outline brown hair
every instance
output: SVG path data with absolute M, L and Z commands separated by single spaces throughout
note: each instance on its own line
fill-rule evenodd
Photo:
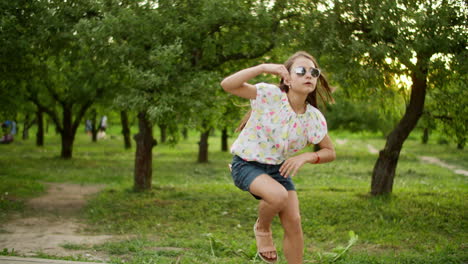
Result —
M 316 108 L 318 108 L 317 92 L 320 98 L 321 103 L 330 102 L 334 102 L 331 94 L 333 89 L 329 84 L 322 71 L 317 81 L 316 88 L 313 92 L 309 93 L 305 101 L 310 104 Z M 313 56 L 308 53 L 304 51 L 297 52 L 287 59 L 284 65 L 289 72 L 291 72 L 291 68 L 294 62 L 298 58 L 303 57 L 312 61 L 315 65 L 315 67 L 320 68 L 316 60 Z M 245 126 L 247 122 L 250 117 L 252 109 L 250 110 L 243 118 L 235 131 L 240 132 Z M 289 86 L 285 84 L 283 79 L 281 79 L 279 86 L 281 90 L 287 93 L 289 90 Z

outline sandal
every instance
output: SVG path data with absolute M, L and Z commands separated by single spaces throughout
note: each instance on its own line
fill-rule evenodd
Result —
M 274 246 L 267 246 L 260 248 L 259 247 L 258 238 L 269 238 L 273 245 L 273 243 L 272 232 L 265 232 L 257 231 L 257 228 L 258 218 L 254 226 L 254 233 L 256 238 L 257 244 L 257 254 L 264 262 L 269 263 L 276 263 L 277 259 L 277 255 L 275 258 L 269 258 L 263 255 L 262 254 L 262 253 L 271 252 L 276 252 L 276 248 Z

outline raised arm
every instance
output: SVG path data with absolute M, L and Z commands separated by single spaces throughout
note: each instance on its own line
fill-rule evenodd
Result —
M 225 91 L 240 97 L 248 99 L 256 99 L 256 87 L 246 82 L 263 73 L 269 73 L 273 74 L 278 75 L 285 79 L 289 78 L 289 74 L 286 68 L 281 64 L 261 64 L 256 66 L 239 71 L 225 78 L 221 83 L 221 85 Z

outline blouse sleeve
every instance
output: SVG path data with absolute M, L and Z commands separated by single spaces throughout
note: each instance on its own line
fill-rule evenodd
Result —
M 326 120 L 322 113 L 317 109 L 315 107 L 314 110 L 311 114 L 310 124 L 309 129 L 309 142 L 313 144 L 317 144 L 321 142 L 328 132 Z
M 282 93 L 279 87 L 275 85 L 264 83 L 259 83 L 255 85 L 257 89 L 257 94 L 256 99 L 252 99 L 251 102 L 252 109 L 260 110 L 261 111 L 276 108 L 280 102 Z

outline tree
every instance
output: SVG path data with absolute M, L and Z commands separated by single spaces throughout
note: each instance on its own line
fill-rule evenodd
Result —
M 0 97 L 3 101 L 0 105 L 0 115 L 8 119 L 18 121 L 16 119 L 19 113 L 23 113 L 29 117 L 34 108 L 27 101 L 23 83 L 22 85 L 23 80 L 27 78 L 26 74 L 32 70 L 29 62 L 32 55 L 31 40 L 39 37 L 40 33 L 35 26 L 40 20 L 36 14 L 41 12 L 45 9 L 41 5 L 34 1 L 18 0 L 20 1 L 0 1 Z M 44 142 L 38 137 L 38 145 Z M 32 122 L 25 122 L 27 128 Z M 38 108 L 37 113 L 41 112 Z
M 196 126 L 200 133 L 198 162 L 208 162 L 208 140 L 209 132 L 220 119 L 225 108 L 222 104 L 228 100 L 228 96 L 222 92 L 219 86 L 220 75 L 223 65 L 232 61 L 241 61 L 259 59 L 272 50 L 281 42 L 280 36 L 286 34 L 289 24 L 294 17 L 298 17 L 300 13 L 285 1 L 277 1 L 273 4 L 262 1 L 253 0 L 238 2 L 225 0 L 221 1 L 204 0 L 200 1 L 189 0 L 163 1 L 159 8 L 166 18 L 173 18 L 166 23 L 178 25 L 173 37 L 181 38 L 184 55 L 187 59 L 194 77 L 191 83 L 200 89 L 199 96 L 195 95 L 193 107 L 194 116 L 191 120 L 196 120 Z M 206 76 L 203 81 L 199 76 Z M 212 76 L 219 76 L 215 80 Z
M 371 194 L 376 195 L 386 194 L 392 192 L 394 177 L 399 155 L 404 142 L 417 123 L 423 112 L 427 88 L 431 81 L 429 77 L 433 72 L 437 71 L 440 64 L 435 63 L 435 58 L 440 56 L 449 58 L 465 52 L 466 40 L 466 32 L 462 32 L 466 26 L 467 16 L 462 2 L 452 1 L 409 1 L 405 2 L 395 1 L 349 0 L 347 1 L 334 1 L 327 6 L 323 5 L 321 16 L 307 24 L 312 28 L 310 45 L 320 50 L 327 67 L 334 73 L 334 77 L 344 88 L 366 93 L 384 91 L 392 88 L 395 77 L 408 76 L 411 80 L 410 97 L 405 114 L 388 136 L 386 144 L 374 166 L 371 187 Z
M 84 114 L 94 101 L 102 95 L 106 88 L 104 66 L 105 62 L 97 61 L 91 49 L 84 42 L 80 42 L 80 36 L 77 26 L 83 20 L 95 19 L 99 15 L 93 1 L 84 0 L 71 2 L 53 1 L 20 1 L 23 6 L 15 6 L 16 1 L 10 2 L 16 12 L 10 16 L 16 18 L 16 24 L 14 28 L 19 28 L 22 35 L 18 37 L 22 44 L 24 54 L 17 56 L 24 65 L 21 76 L 11 78 L 25 90 L 17 90 L 23 92 L 26 98 L 35 104 L 40 113 L 46 112 L 52 119 L 61 135 L 62 143 L 61 157 L 68 159 L 72 157 L 73 142 L 76 131 Z M 15 49 L 9 43 L 8 47 Z M 10 69 L 10 73 L 15 71 Z
M 216 121 L 220 119 L 222 115 L 220 108 L 224 98 L 219 87 L 219 75 L 215 72 L 197 72 L 190 85 L 194 88 L 193 101 L 191 108 L 191 121 L 200 133 L 200 139 L 198 143 L 199 147 L 197 162 L 202 163 L 208 162 L 208 140 L 210 133 L 215 126 L 216 128 Z
M 141 2 L 135 1 L 108 1 L 104 8 L 105 18 L 94 25 L 100 35 L 105 36 L 109 41 L 110 58 L 118 58 L 119 85 L 122 89 L 115 101 L 116 105 L 123 110 L 131 110 L 137 113 L 139 130 L 134 138 L 136 142 L 134 177 L 134 190 L 141 191 L 151 189 L 152 183 L 152 151 L 157 142 L 153 136 L 153 124 L 166 124 L 170 127 L 186 117 L 190 106 L 191 87 L 183 85 L 182 79 L 189 71 L 182 56 L 181 42 L 173 32 L 178 29 L 179 25 L 171 23 L 170 17 L 165 17 L 152 1 Z M 168 132 L 174 132 L 170 128 Z
M 119 106 L 138 111 L 139 125 L 139 132 L 136 136 L 137 146 L 135 162 L 135 190 L 145 190 L 151 188 L 152 176 L 151 170 L 152 150 L 156 143 L 152 133 L 153 124 L 164 124 L 174 133 L 177 126 L 195 115 L 199 117 L 199 127 L 202 131 L 200 145 L 200 160 L 205 160 L 207 132 L 213 121 L 213 116 L 217 116 L 216 102 L 218 93 L 209 92 L 218 89 L 219 80 L 213 81 L 219 66 L 228 61 L 246 58 L 257 58 L 275 46 L 271 40 L 275 38 L 274 31 L 264 30 L 279 26 L 278 18 L 273 26 L 270 22 L 262 24 L 262 18 L 271 16 L 263 4 L 253 1 L 247 1 L 241 5 L 231 1 L 203 1 L 181 0 L 179 1 L 140 1 L 119 2 L 107 1 L 105 17 L 96 27 L 103 32 L 107 32 L 115 56 L 119 57 L 128 77 L 127 87 L 116 102 Z M 248 30 L 256 28 L 258 37 Z M 276 16 L 281 12 L 273 12 Z M 200 76 L 206 77 L 203 81 Z

